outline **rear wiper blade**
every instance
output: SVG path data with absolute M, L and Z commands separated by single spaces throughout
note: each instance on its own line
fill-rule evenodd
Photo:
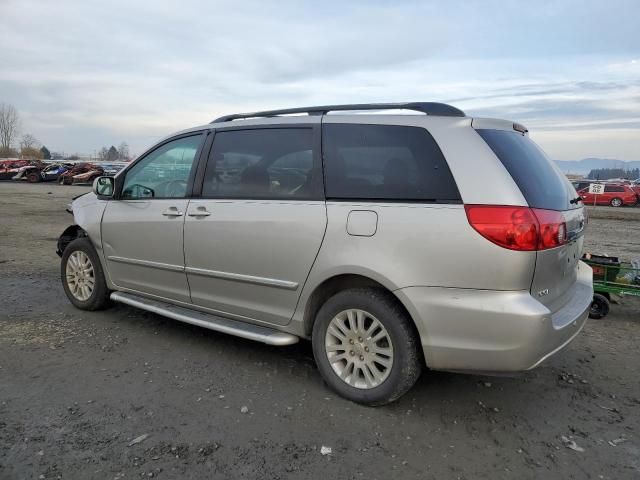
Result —
M 579 202 L 583 201 L 582 197 L 579 196 L 575 198 L 571 200 L 570 199 L 570 204 L 577 204 Z

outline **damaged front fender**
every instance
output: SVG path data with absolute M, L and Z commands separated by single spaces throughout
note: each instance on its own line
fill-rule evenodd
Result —
M 62 257 L 64 251 L 68 244 L 78 238 L 85 237 L 89 236 L 82 228 L 77 225 L 71 225 L 65 229 L 58 239 L 57 244 L 56 254 L 60 257 Z

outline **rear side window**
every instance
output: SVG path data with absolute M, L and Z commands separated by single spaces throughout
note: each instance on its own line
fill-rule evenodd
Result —
M 568 180 L 553 164 L 539 147 L 528 137 L 514 131 L 486 129 L 476 130 L 489 146 L 502 163 L 518 186 L 530 207 L 544 209 L 561 211 L 580 207 L 579 203 L 572 206 L 569 201 L 576 197 L 575 191 Z
M 609 193 L 616 192 L 625 192 L 625 188 L 622 186 L 605 185 L 605 192 Z
M 432 136 L 423 128 L 399 126 L 347 124 L 324 124 L 323 129 L 323 154 L 325 173 L 325 191 L 328 199 L 353 199 L 442 202 L 460 202 L 460 196 L 455 182 L 443 155 Z
M 583 189 L 588 188 L 591 182 L 572 182 L 571 181 L 572 185 L 576 191 L 579 191 Z

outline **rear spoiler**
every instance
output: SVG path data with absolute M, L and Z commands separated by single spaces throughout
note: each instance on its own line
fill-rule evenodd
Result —
M 474 117 L 471 124 L 472 128 L 477 129 L 489 129 L 500 130 L 515 131 L 524 135 L 528 134 L 528 129 L 522 124 L 506 120 L 489 118 Z

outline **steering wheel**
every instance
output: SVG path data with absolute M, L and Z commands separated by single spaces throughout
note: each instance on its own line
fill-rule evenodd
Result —
M 187 186 L 187 182 L 183 180 L 171 180 L 162 183 L 156 186 L 156 190 L 162 192 L 163 197 L 173 198 L 177 198 L 184 197 L 186 192 Z

